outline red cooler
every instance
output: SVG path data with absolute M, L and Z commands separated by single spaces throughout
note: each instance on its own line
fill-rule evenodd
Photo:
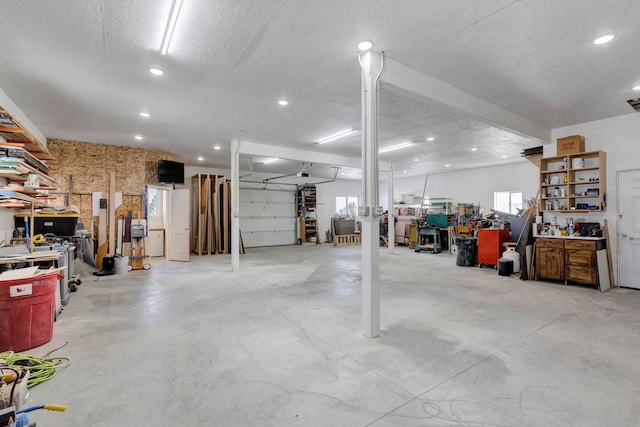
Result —
M 53 326 L 55 310 L 55 292 L 60 274 L 56 271 L 24 279 L 0 281 L 0 351 L 24 351 L 45 344 L 51 340 L 53 333 Z

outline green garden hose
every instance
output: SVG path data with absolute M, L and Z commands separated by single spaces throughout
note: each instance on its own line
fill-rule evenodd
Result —
M 71 358 L 62 356 L 43 359 L 31 356 L 18 354 L 13 352 L 4 352 L 0 354 L 0 360 L 4 360 L 9 367 L 19 367 L 28 369 L 30 373 L 27 383 L 27 387 L 30 388 L 53 378 L 56 374 L 58 369 L 65 368 L 71 364 Z

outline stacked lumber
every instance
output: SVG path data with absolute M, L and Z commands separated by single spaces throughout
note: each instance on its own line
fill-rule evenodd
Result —
M 209 254 L 229 254 L 231 247 L 230 239 L 231 221 L 230 181 L 225 179 L 223 175 L 198 174 L 193 176 L 191 180 L 192 190 L 192 224 L 191 231 L 192 251 L 198 255 Z

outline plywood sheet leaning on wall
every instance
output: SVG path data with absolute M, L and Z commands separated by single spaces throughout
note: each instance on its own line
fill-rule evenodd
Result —
M 198 225 L 199 223 L 198 219 L 199 213 L 199 182 L 199 175 L 191 176 L 191 184 L 190 199 L 191 205 L 190 212 L 191 210 L 190 230 L 191 248 L 192 252 L 197 253 L 199 229 Z
M 225 253 L 225 246 L 228 252 L 229 245 L 225 245 L 223 234 L 225 230 L 223 217 L 230 218 L 229 214 L 224 215 L 224 176 L 219 175 L 198 174 L 191 177 L 191 214 L 192 228 L 191 243 L 192 251 L 198 255 L 207 254 Z M 227 192 L 231 189 L 228 187 Z
M 231 185 L 230 180 L 225 180 L 223 184 L 223 205 L 221 211 L 222 227 L 224 231 L 223 240 L 223 253 L 226 254 L 230 253 L 230 232 L 231 228 L 230 219 L 231 217 L 230 212 L 231 202 L 230 204 L 231 189 Z
M 210 196 L 212 205 L 212 243 L 213 253 L 216 254 L 218 253 L 218 243 L 220 239 L 220 225 L 219 221 L 220 211 L 220 207 L 218 195 L 219 189 L 219 183 L 220 179 L 224 179 L 224 177 L 216 175 L 214 175 L 210 178 L 212 179 L 211 192 Z

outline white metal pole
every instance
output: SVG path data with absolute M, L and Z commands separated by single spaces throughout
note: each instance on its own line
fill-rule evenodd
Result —
M 383 64 L 383 58 L 381 53 L 369 50 L 360 54 L 360 63 L 362 71 L 362 171 L 363 206 L 361 212 L 362 224 L 362 319 L 365 335 L 372 338 L 379 336 L 380 330 L 379 250 L 379 225 L 378 182 L 378 83 Z
M 240 144 L 239 140 L 236 139 L 231 142 L 231 225 L 231 259 L 232 271 L 235 272 L 239 271 L 240 237 L 239 210 L 239 164 Z
M 391 168 L 388 174 L 388 217 L 388 231 L 387 235 L 388 239 L 388 252 L 392 255 L 395 251 L 395 225 L 394 202 L 394 195 L 393 182 L 394 176 L 393 171 L 393 167 L 391 164 Z

